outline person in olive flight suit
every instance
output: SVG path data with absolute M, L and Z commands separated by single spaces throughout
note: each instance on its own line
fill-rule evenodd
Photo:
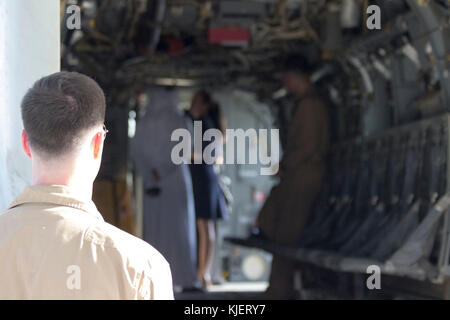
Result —
M 259 229 L 260 234 L 269 240 L 281 245 L 292 245 L 298 240 L 304 229 L 314 202 L 320 192 L 326 169 L 326 156 L 329 145 L 329 118 L 326 106 L 317 94 L 310 80 L 311 68 L 304 57 L 299 55 L 292 55 L 286 59 L 283 77 L 284 84 L 289 93 L 293 95 L 296 102 L 289 125 L 286 145 L 283 157 L 280 163 L 279 182 L 271 191 L 255 222 L 255 226 Z M 280 299 L 294 298 L 294 261 L 274 254 L 269 287 L 266 293 L 267 298 Z

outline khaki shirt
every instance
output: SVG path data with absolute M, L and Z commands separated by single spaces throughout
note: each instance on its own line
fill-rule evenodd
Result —
M 41 185 L 26 188 L 24 192 L 15 199 L 5 213 L 0 216 L 0 299 L 173 299 L 172 279 L 169 265 L 160 253 L 145 242 L 105 222 L 92 201 L 83 201 L 74 196 L 67 187 L 52 185 Z

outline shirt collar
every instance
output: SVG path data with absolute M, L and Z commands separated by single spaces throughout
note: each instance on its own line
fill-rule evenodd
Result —
M 24 191 L 20 195 L 15 198 L 8 208 L 9 209 L 28 203 L 46 203 L 70 207 L 81 210 L 96 217 L 97 219 L 104 220 L 94 203 L 91 199 L 87 200 L 82 199 L 75 194 L 69 187 L 58 185 L 37 185 L 26 187 Z

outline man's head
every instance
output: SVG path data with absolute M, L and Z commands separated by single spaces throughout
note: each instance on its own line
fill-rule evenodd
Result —
M 105 111 L 106 105 L 103 91 L 95 81 L 87 76 L 74 72 L 59 72 L 40 79 L 28 91 L 22 101 L 21 110 L 24 127 L 22 135 L 22 143 L 24 151 L 33 161 L 33 171 L 37 168 L 44 170 L 56 162 L 58 163 L 58 168 L 54 168 L 54 172 L 40 172 L 39 174 L 49 177 L 53 174 L 70 174 L 78 166 L 84 166 L 85 178 L 93 180 L 97 174 L 100 166 L 104 135 L 103 125 L 105 117 Z
M 290 93 L 300 97 L 303 96 L 311 90 L 310 74 L 314 71 L 304 56 L 295 54 L 287 57 L 284 64 L 283 73 L 283 81 L 286 88 Z

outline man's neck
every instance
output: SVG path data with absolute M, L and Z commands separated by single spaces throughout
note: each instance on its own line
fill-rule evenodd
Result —
M 298 100 L 301 100 L 313 94 L 314 92 L 313 88 L 311 87 L 309 87 L 308 90 L 302 91 L 304 92 L 299 92 L 296 94 L 295 95 Z
M 32 172 L 33 170 L 32 183 L 34 185 L 58 185 L 65 186 L 75 193 L 76 196 L 86 200 L 92 200 L 92 195 L 93 183 L 86 176 L 86 171 L 80 170 L 80 166 L 72 165 L 63 162 L 65 167 L 60 166 L 56 163 L 49 163 L 45 164 L 41 163 L 33 163 Z

